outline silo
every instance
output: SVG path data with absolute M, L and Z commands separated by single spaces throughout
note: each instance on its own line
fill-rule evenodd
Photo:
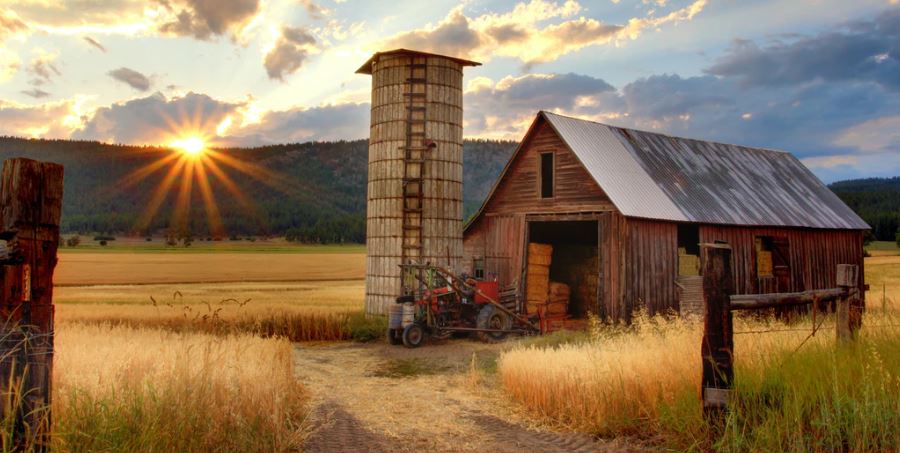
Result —
M 400 263 L 434 264 L 457 268 L 463 255 L 462 243 L 463 97 L 463 68 L 480 64 L 452 57 L 401 49 L 374 54 L 356 73 L 372 75 L 371 121 L 368 162 L 367 215 L 366 312 L 372 314 L 384 314 L 401 292 Z

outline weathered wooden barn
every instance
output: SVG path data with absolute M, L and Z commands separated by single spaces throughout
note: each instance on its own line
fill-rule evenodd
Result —
M 702 299 L 698 244 L 722 241 L 732 245 L 737 293 L 789 292 L 834 287 L 837 263 L 863 266 L 863 232 L 870 227 L 844 204 L 793 155 L 783 152 L 673 137 L 656 133 L 620 128 L 540 111 L 476 215 L 464 227 L 464 264 L 470 274 L 497 278 L 504 286 L 515 282 L 524 289 L 530 241 L 553 245 L 550 279 L 568 284 L 573 290 L 568 312 L 575 318 L 589 311 L 608 319 L 627 319 L 639 307 L 653 313 L 671 310 L 684 313 L 699 310 Z

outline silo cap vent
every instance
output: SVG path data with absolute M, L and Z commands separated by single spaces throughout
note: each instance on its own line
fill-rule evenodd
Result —
M 372 75 L 372 64 L 378 60 L 381 56 L 407 54 L 413 56 L 435 57 L 444 58 L 455 62 L 463 66 L 480 66 L 481 63 L 449 56 L 438 54 L 400 48 L 388 51 L 381 52 L 377 52 L 362 65 L 355 73 Z

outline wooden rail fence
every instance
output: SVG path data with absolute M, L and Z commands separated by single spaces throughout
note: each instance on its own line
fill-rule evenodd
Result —
M 704 303 L 704 332 L 701 350 L 702 362 L 701 399 L 705 413 L 718 413 L 727 409 L 731 389 L 734 381 L 733 326 L 732 312 L 736 310 L 754 310 L 778 307 L 813 304 L 813 314 L 815 318 L 817 303 L 836 301 L 836 336 L 839 341 L 848 341 L 852 339 L 861 325 L 861 320 L 858 278 L 859 266 L 843 264 L 837 266 L 837 288 L 814 290 L 795 293 L 781 293 L 746 295 L 735 295 L 731 259 L 732 248 L 727 244 L 701 244 Z
M 52 276 L 56 264 L 63 189 L 63 169 L 61 165 L 21 158 L 4 161 L 0 186 L 0 241 L 0 266 L 0 379 L 1 386 L 0 408 L 5 428 L 13 444 L 4 446 L 15 451 L 43 451 L 49 448 L 51 384 L 54 346 L 54 307 L 52 303 Z

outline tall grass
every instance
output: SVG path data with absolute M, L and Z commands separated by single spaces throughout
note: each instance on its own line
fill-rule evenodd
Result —
M 556 346 L 525 346 L 503 353 L 499 361 L 499 379 L 510 396 L 533 412 L 551 422 L 608 437 L 628 435 L 646 438 L 678 450 L 781 451 L 881 450 L 896 451 L 900 446 L 900 335 L 900 328 L 870 326 L 900 324 L 900 320 L 893 314 L 867 315 L 859 340 L 849 346 L 836 346 L 833 323 L 826 323 L 815 337 L 808 338 L 810 330 L 736 335 L 735 340 L 735 387 L 733 409 L 722 426 L 709 424 L 701 415 L 699 396 L 701 324 L 684 321 L 637 316 L 633 328 L 598 328 L 584 341 Z M 768 330 L 787 326 L 738 318 L 735 331 Z
M 250 335 L 214 336 L 202 334 L 180 334 L 150 329 L 70 324 L 60 328 L 57 333 L 53 404 L 54 448 L 60 451 L 292 451 L 299 449 L 307 434 L 307 393 L 294 376 L 291 344 L 285 339 L 264 339 Z

